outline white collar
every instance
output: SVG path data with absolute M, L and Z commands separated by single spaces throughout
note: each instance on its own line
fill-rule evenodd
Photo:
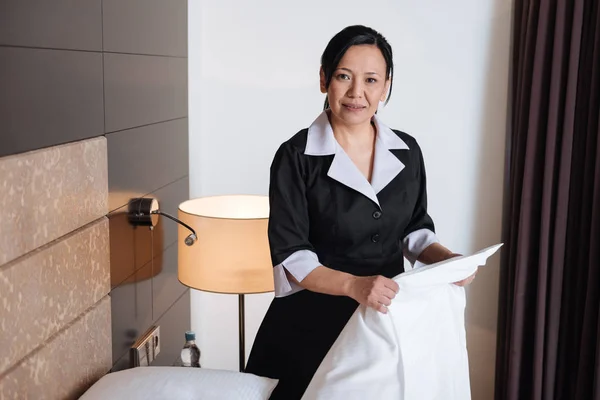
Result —
M 404 164 L 393 154 L 388 150 L 409 150 L 407 144 L 374 114 L 373 120 L 377 129 L 377 134 L 375 146 L 374 162 L 371 183 L 367 180 L 338 143 L 334 136 L 326 111 L 323 111 L 311 125 L 308 130 L 307 141 L 304 155 L 317 156 L 335 155 L 328 172 L 328 176 L 357 191 L 369 198 L 379 206 L 377 195 L 388 184 L 405 168 Z
M 332 155 L 336 153 L 337 142 L 334 136 L 332 128 L 326 111 L 323 111 L 308 128 L 308 135 L 307 142 L 304 154 L 306 155 L 319 156 Z M 408 145 L 396 134 L 390 128 L 385 125 L 377 115 L 373 115 L 373 120 L 377 129 L 378 140 L 381 139 L 385 148 L 389 150 L 396 150 L 409 149 Z

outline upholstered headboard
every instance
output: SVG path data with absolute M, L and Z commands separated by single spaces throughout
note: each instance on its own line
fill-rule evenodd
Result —
M 112 364 L 111 347 L 110 259 L 109 252 L 109 223 L 105 216 L 107 205 L 107 174 L 106 139 L 102 137 L 81 142 L 0 158 L 0 181 L 4 187 L 0 196 L 0 295 L 0 398 L 35 398 L 39 395 L 52 394 L 49 398 L 64 398 L 86 386 L 109 370 Z

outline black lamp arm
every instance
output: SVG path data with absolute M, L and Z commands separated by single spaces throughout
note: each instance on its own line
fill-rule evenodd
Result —
M 196 242 L 197 238 L 195 230 L 185 223 L 175 217 L 161 211 L 159 205 L 158 200 L 153 198 L 134 198 L 130 200 L 128 210 L 128 221 L 134 226 L 148 226 L 152 230 L 158 221 L 158 217 L 153 217 L 153 215 L 162 215 L 185 227 L 192 233 L 186 237 L 184 241 L 187 246 L 191 246 Z
M 155 214 L 163 216 L 168 218 L 178 223 L 186 228 L 193 233 L 187 237 L 186 236 L 185 242 L 188 246 L 192 244 L 197 240 L 197 236 L 195 230 L 185 223 L 167 213 L 163 212 L 159 210 L 156 210 L 151 212 L 151 214 Z M 187 242 L 190 241 L 189 243 Z

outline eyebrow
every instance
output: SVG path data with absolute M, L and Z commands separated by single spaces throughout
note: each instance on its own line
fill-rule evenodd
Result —
M 347 71 L 351 73 L 353 73 L 353 71 L 347 68 L 342 67 L 340 68 L 335 69 L 338 70 L 342 70 Z M 369 75 L 380 75 L 376 72 L 367 72 L 364 74 Z

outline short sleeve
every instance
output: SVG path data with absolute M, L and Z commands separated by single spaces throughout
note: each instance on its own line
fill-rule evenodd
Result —
M 403 237 L 404 253 L 406 258 L 414 265 L 422 251 L 430 245 L 439 241 L 435 233 L 435 228 L 434 223 L 427 211 L 427 189 L 426 174 L 423 156 L 419 145 L 415 142 L 413 147 L 417 153 L 417 176 L 419 180 L 419 194 L 409 223 L 405 229 Z
M 270 169 L 270 178 L 269 193 L 270 213 L 268 229 L 268 235 L 272 262 L 274 267 L 275 293 L 277 297 L 288 295 L 303 289 L 288 280 L 284 268 L 300 282 L 313 270 L 321 265 L 313 247 L 309 240 L 309 221 L 305 179 L 300 152 L 290 144 L 286 142 L 277 151 Z

